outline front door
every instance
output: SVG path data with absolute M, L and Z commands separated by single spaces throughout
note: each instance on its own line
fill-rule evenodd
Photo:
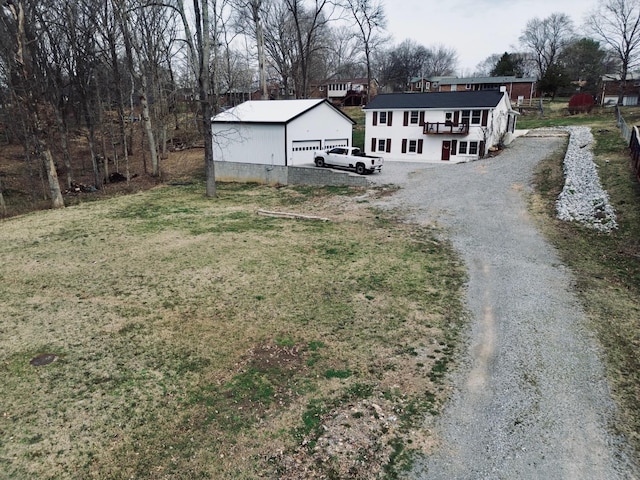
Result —
M 442 146 L 442 155 L 441 160 L 446 161 L 448 161 L 450 158 L 451 141 L 443 141 Z

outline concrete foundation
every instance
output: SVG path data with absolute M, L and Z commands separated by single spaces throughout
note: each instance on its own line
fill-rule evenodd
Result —
M 226 182 L 257 183 L 271 185 L 307 185 L 330 186 L 344 186 L 367 187 L 369 184 L 368 177 L 349 172 L 311 166 L 298 166 L 292 167 L 234 162 L 215 162 L 216 181 Z

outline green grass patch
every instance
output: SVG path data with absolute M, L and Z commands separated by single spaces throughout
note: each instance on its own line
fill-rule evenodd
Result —
M 349 370 L 343 370 L 327 369 L 324 374 L 325 378 L 329 379 L 332 378 L 345 379 L 351 377 L 353 373 Z

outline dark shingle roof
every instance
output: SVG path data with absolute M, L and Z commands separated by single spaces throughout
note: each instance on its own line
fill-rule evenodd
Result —
M 392 109 L 426 109 L 430 108 L 437 109 L 449 108 L 453 109 L 474 108 L 491 108 L 496 107 L 505 94 L 499 91 L 474 91 L 472 92 L 444 92 L 422 93 L 404 93 L 382 94 L 378 95 L 363 108 L 369 110 Z

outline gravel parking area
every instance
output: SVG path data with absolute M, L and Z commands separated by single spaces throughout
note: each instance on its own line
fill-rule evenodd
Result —
M 572 274 L 561 264 L 555 251 L 536 229 L 527 210 L 525 195 L 529 191 L 533 168 L 540 160 L 565 146 L 564 137 L 520 137 L 497 157 L 456 165 L 423 165 L 404 163 L 387 163 L 382 174 L 370 177 L 377 184 L 394 183 L 403 188 L 379 204 L 382 208 L 402 208 L 410 221 L 443 228 L 463 258 L 468 269 L 467 304 L 471 315 L 466 346 L 460 366 L 452 376 L 454 391 L 449 405 L 435 426 L 441 442 L 435 454 L 419 463 L 409 477 L 416 479 L 623 479 L 640 478 L 627 456 L 625 443 L 610 430 L 615 407 L 611 399 L 596 341 L 586 327 L 586 319 L 573 290 Z

